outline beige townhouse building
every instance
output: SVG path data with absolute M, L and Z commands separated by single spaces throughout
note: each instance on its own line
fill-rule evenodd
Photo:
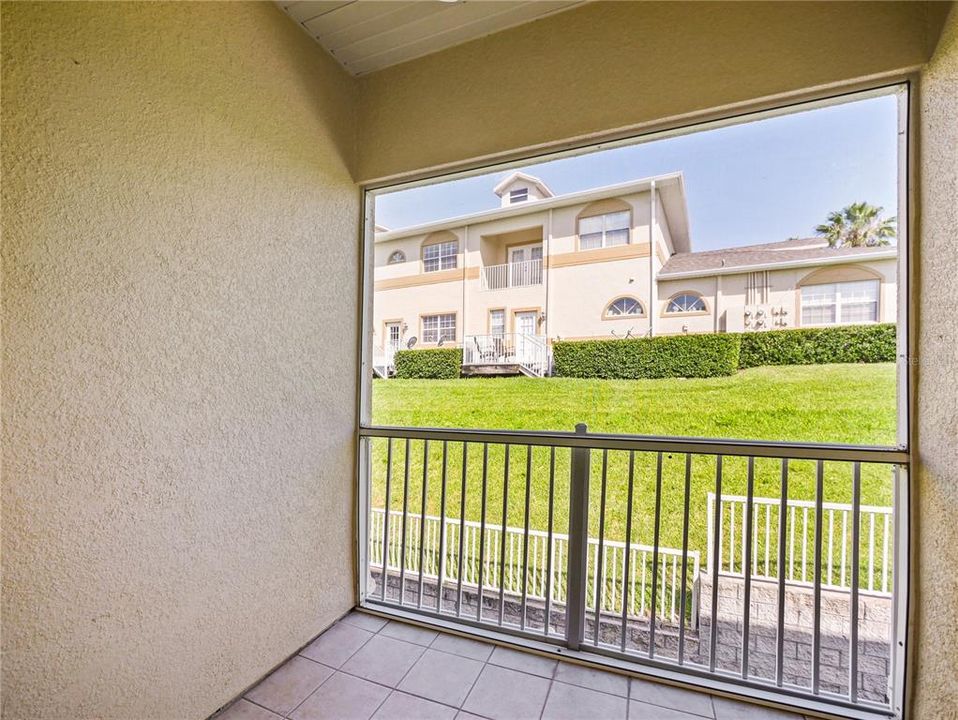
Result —
M 557 196 L 538 178 L 516 171 L 493 188 L 501 203 L 499 208 L 402 229 L 375 228 L 374 363 L 379 374 L 388 375 L 395 350 L 413 347 L 463 347 L 464 372 L 548 374 L 551 343 L 556 340 L 601 339 L 715 332 L 758 332 L 777 329 L 896 321 L 897 247 L 832 248 L 821 238 L 797 239 L 718 250 L 693 252 L 684 181 L 681 172 Z

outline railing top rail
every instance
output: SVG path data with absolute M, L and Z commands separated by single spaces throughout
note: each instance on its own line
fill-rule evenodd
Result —
M 654 546 L 636 543 L 630 543 L 630 550 L 650 554 L 655 550 Z M 658 550 L 660 554 L 682 556 L 682 549 L 659 546 Z M 603 543 L 605 547 L 625 548 L 625 542 L 604 539 Z M 534 537 L 549 538 L 549 533 L 545 531 L 530 529 L 527 534 Z M 524 535 L 526 532 L 524 528 L 506 526 L 505 533 Z M 554 541 L 567 541 L 569 535 L 555 532 L 551 534 Z M 486 523 L 485 530 L 495 532 L 502 532 L 502 526 Z M 464 526 L 478 529 L 482 527 L 481 523 L 476 521 L 465 521 Z M 695 550 L 688 550 L 688 556 L 698 562 L 700 557 L 700 552 Z M 446 518 L 445 522 L 450 525 L 460 525 L 460 520 L 456 518 Z M 440 522 L 441 518 L 437 516 L 425 515 L 426 521 Z M 411 513 L 406 513 L 406 517 L 415 520 L 421 519 L 422 515 Z M 390 510 L 390 516 L 400 517 L 404 514 L 399 510 Z M 371 508 L 371 513 L 378 514 L 384 514 L 383 508 Z M 588 541 L 590 545 L 599 545 L 599 539 L 590 537 Z
M 892 514 L 893 508 L 889 506 L 869 506 L 861 505 L 860 512 L 864 514 Z M 850 511 L 854 508 L 851 503 L 843 503 L 825 502 L 821 504 L 824 510 Z M 817 505 L 815 501 L 793 499 L 789 499 L 786 504 L 791 507 L 813 508 Z M 780 498 L 753 497 L 751 502 L 755 505 L 780 505 Z M 747 496 L 730 495 L 722 494 L 722 503 L 730 502 L 743 503 L 748 501 Z M 715 493 L 711 491 L 707 494 L 709 501 L 714 501 Z
M 553 431 L 525 431 L 385 426 L 360 426 L 359 431 L 360 437 L 385 437 L 521 445 L 702 454 L 732 456 L 782 458 L 799 460 L 848 461 L 893 464 L 908 464 L 910 459 L 908 450 L 892 447 L 762 441 L 719 440 L 715 439 L 590 433 L 581 434 Z

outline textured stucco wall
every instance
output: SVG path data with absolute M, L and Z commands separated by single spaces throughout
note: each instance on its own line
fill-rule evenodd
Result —
M 735 103 L 921 65 L 930 57 L 943 15 L 943 3 L 901 2 L 597 2 L 384 70 L 361 78 L 361 152 L 357 176 L 366 180 L 654 121 Z
M 359 195 L 348 170 L 353 157 L 354 83 L 272 4 L 4 3 L 2 7 L 3 333 L 2 399 L 3 485 L 2 709 L 4 718 L 201 718 L 216 710 L 351 606 L 353 599 L 353 448 Z
M 940 299 L 958 297 L 958 5 L 952 9 L 937 50 L 921 77 L 919 162 L 921 213 L 917 253 L 919 282 L 917 357 L 917 442 L 918 468 L 913 489 L 917 523 L 914 577 L 917 585 L 912 642 L 914 719 L 954 718 L 958 712 L 958 498 L 958 340 L 958 321 L 953 304 Z

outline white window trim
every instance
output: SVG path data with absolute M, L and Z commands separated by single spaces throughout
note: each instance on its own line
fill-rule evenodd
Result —
M 421 316 L 422 343 L 427 344 L 437 344 L 445 335 L 445 342 L 456 342 L 458 329 L 457 324 L 457 314 L 453 312 L 451 313 L 437 313 Z M 429 331 L 426 326 L 427 320 L 436 319 L 436 335 L 434 339 L 428 339 L 427 334 Z M 444 327 L 442 323 L 443 318 L 452 318 L 452 325 Z M 448 331 L 451 331 L 451 337 Z
M 590 215 L 578 218 L 576 222 L 576 232 L 580 250 L 593 250 L 632 244 L 632 216 L 630 210 L 615 210 L 609 212 L 596 215 Z M 602 218 L 603 222 L 603 227 L 601 231 L 601 242 L 597 247 L 589 248 L 582 248 L 582 242 L 583 234 L 581 231 L 581 225 L 584 220 L 591 220 L 597 218 Z M 605 226 L 605 218 L 624 213 L 628 215 L 628 219 L 625 228 L 616 228 L 610 229 Z M 627 234 L 626 242 L 610 245 L 608 241 L 608 233 L 624 229 Z M 587 233 L 584 235 L 596 235 L 600 233 Z
M 802 285 L 799 289 L 799 301 L 800 327 L 830 327 L 842 325 L 877 324 L 881 322 L 881 288 L 882 284 L 880 279 L 875 278 L 868 280 L 860 280 Z M 844 306 L 841 293 L 841 286 L 856 283 L 875 283 L 877 286 L 876 299 L 868 302 L 875 305 L 875 320 L 856 320 L 846 321 L 842 319 L 842 310 Z M 834 303 L 821 303 L 809 304 L 810 307 L 835 307 L 835 322 L 805 322 L 805 313 L 806 303 L 804 297 L 804 290 L 829 285 L 835 286 L 835 298 Z M 847 302 L 848 305 L 866 304 L 864 302 Z
M 422 247 L 422 261 L 424 273 L 439 272 L 445 270 L 458 269 L 459 240 L 443 240 L 445 241 L 431 243 Z M 426 258 L 426 252 L 428 248 L 439 247 L 439 254 L 434 258 Z M 449 258 L 453 258 L 453 263 L 451 267 L 443 267 L 443 261 Z M 438 263 L 437 267 L 432 269 L 427 267 L 427 262 L 434 262 Z M 443 247 L 452 246 L 452 252 L 443 252 Z

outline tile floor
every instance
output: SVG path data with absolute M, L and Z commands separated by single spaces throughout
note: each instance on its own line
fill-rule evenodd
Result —
M 215 720 L 322 720 L 413 719 L 568 720 L 801 720 L 800 716 L 584 667 L 353 611 L 220 714 Z

